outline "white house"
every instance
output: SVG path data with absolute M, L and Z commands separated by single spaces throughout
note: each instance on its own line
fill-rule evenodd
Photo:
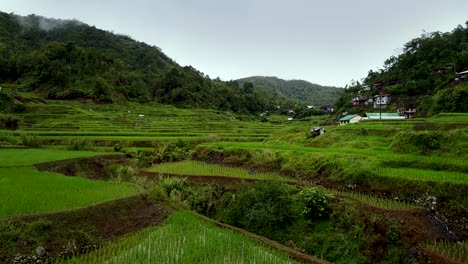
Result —
M 340 119 L 339 118 L 340 125 L 348 124 L 352 123 L 356 123 L 360 121 L 361 121 L 362 117 L 356 114 L 354 115 L 347 115 Z
M 386 95 L 378 95 L 374 96 L 374 100 L 373 101 L 374 105 L 374 109 L 385 109 L 386 107 L 390 102 L 390 95 L 388 94 L 384 94 Z

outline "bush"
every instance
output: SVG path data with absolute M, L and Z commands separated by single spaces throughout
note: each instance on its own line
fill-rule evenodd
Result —
M 299 194 L 300 201 L 303 203 L 302 214 L 309 220 L 315 219 L 321 217 L 324 213 L 328 203 L 328 199 L 332 197 L 332 195 L 326 193 L 323 187 L 313 187 L 311 188 L 306 188 L 302 190 Z
M 19 126 L 19 118 L 13 115 L 7 114 L 0 114 L 0 129 L 6 129 L 13 130 L 17 130 Z
M 198 213 L 206 215 L 210 215 L 214 209 L 214 202 L 216 198 L 216 190 L 212 185 L 205 186 L 195 187 L 190 188 L 190 192 L 187 197 L 186 202 L 190 208 Z
M 88 141 L 84 139 L 74 138 L 67 140 L 67 150 L 76 150 L 74 151 L 83 150 L 91 150 L 92 148 Z
M 171 196 L 176 195 L 180 195 L 184 193 L 188 186 L 188 185 L 185 178 L 165 178 L 160 180 L 160 184 L 162 188 L 166 191 L 167 195 Z
M 279 182 L 266 182 L 264 183 L 257 183 L 254 188 L 241 193 L 237 197 L 235 196 L 232 202 L 225 211 L 223 220 L 229 224 L 239 227 L 264 235 L 270 234 L 276 230 L 284 228 L 293 222 L 298 216 L 298 211 L 296 209 L 292 194 L 296 191 L 294 188 Z
M 40 148 L 42 145 L 42 140 L 38 137 L 34 135 L 21 134 L 21 144 L 28 147 L 33 148 Z
M 179 140 L 178 142 L 169 144 L 159 153 L 157 155 L 161 161 L 168 162 L 179 161 L 184 160 L 189 158 L 189 152 L 186 145 L 183 141 Z

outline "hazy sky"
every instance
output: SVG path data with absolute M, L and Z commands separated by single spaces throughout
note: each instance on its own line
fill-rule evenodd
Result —
M 136 40 L 160 47 L 166 54 L 182 65 L 191 65 L 213 78 L 219 77 L 225 81 L 254 75 L 275 76 L 286 79 L 301 79 L 324 85 L 345 86 L 352 79 L 358 80 L 366 76 L 369 70 L 381 68 L 385 59 L 392 55 L 397 55 L 405 43 L 425 32 L 449 31 L 468 20 L 468 1 L 464 0 L 322 0 L 249 0 L 135 0 L 131 1 L 115 0 L 0 0 L 0 11 L 22 15 L 34 14 L 49 17 L 65 19 L 76 19 L 99 28 L 130 36 Z

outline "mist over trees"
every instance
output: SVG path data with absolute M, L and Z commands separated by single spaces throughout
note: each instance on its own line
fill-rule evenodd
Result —
M 13 87 L 19 91 L 34 92 L 50 99 L 90 99 L 97 102 L 106 103 L 129 101 L 144 102 L 155 102 L 175 105 L 180 107 L 211 108 L 240 112 L 261 112 L 289 102 L 286 98 L 263 89 L 253 88 L 246 90 L 235 81 L 212 80 L 206 75 L 191 66 L 182 67 L 162 52 L 160 48 L 136 41 L 127 36 L 114 34 L 74 20 L 65 20 L 49 19 L 34 15 L 24 17 L 0 12 L 0 84 Z

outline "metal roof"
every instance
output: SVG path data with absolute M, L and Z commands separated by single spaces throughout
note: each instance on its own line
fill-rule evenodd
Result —
M 365 116 L 369 119 L 403 119 L 406 117 L 402 116 L 401 116 L 397 113 L 365 113 Z
M 347 115 L 340 119 L 338 120 L 341 121 L 347 121 L 357 116 L 360 116 L 356 114 L 352 115 Z

